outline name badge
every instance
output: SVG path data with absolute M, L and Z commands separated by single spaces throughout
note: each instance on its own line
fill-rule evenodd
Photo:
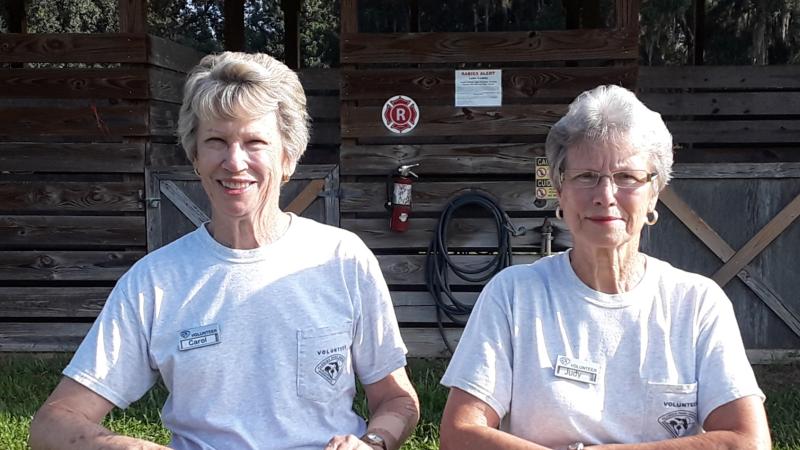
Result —
M 574 359 L 559 355 L 557 359 L 554 375 L 558 377 L 596 385 L 600 370 L 600 364 L 582 360 Z
M 207 346 L 218 344 L 221 342 L 220 333 L 220 326 L 217 324 L 212 324 L 210 325 L 193 328 L 180 331 L 179 350 L 184 351 Z

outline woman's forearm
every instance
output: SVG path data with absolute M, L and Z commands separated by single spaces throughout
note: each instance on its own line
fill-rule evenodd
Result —
M 377 433 L 386 441 L 387 449 L 392 450 L 399 449 L 402 444 L 412 433 L 419 419 L 419 407 L 418 402 L 415 398 L 403 396 L 391 399 L 384 402 L 376 408 L 375 412 L 371 414 L 369 422 L 368 431 Z
M 111 450 L 123 449 L 152 450 L 162 450 L 168 448 L 154 443 L 126 436 L 117 435 L 101 425 L 93 422 L 69 410 L 53 406 L 42 408 L 36 415 L 31 423 L 29 444 L 33 450 L 92 450 L 96 449 Z
M 733 431 L 719 430 L 697 435 L 659 441 L 631 444 L 614 444 L 591 446 L 585 448 L 593 450 L 704 450 L 708 449 L 723 450 L 768 450 L 772 447 L 769 437 L 761 437 Z
M 499 449 L 508 450 L 549 450 L 549 448 L 537 444 L 523 439 L 503 431 L 483 425 L 463 425 L 449 429 L 441 428 L 441 450 L 495 450 Z

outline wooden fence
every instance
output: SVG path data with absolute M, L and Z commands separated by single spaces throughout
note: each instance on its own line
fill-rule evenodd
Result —
M 0 248 L 0 351 L 51 351 L 75 349 L 119 276 L 146 252 L 145 170 L 152 162 L 175 157 L 174 131 L 185 72 L 199 60 L 200 54 L 165 40 L 141 33 L 107 34 L 0 34 L 0 92 Z
M 85 36 L 1 35 L 0 63 L 108 63 L 103 67 L 0 68 L 0 199 L 0 351 L 51 351 L 75 349 L 117 278 L 148 249 L 147 222 L 158 212 L 150 201 L 162 180 L 191 183 L 186 159 L 172 137 L 183 74 L 199 56 L 156 38 L 143 35 Z M 530 233 L 513 239 L 515 263 L 532 261 L 540 255 L 541 234 L 536 229 L 551 212 L 553 202 L 535 203 L 533 168 L 548 127 L 577 93 L 601 83 L 637 84 L 636 67 L 621 63 L 591 67 L 547 60 L 547 67 L 529 66 L 518 60 L 503 70 L 503 106 L 496 108 L 454 108 L 454 56 L 439 64 L 407 64 L 403 51 L 392 68 L 363 64 L 343 50 L 343 71 L 306 71 L 301 74 L 314 120 L 311 146 L 304 161 L 327 163 L 336 160 L 341 136 L 340 225 L 359 234 L 377 254 L 390 287 L 404 336 L 414 356 L 446 355 L 435 322 L 435 305 L 424 287 L 424 253 L 445 202 L 467 188 L 487 191 Z M 795 354 L 799 346 L 800 286 L 791 262 L 800 240 L 800 227 L 796 222 L 800 184 L 798 115 L 792 107 L 800 91 L 800 71 L 792 67 L 640 68 L 638 82 L 644 102 L 663 113 L 678 142 L 676 180 L 662 198 L 660 223 L 644 233 L 645 250 L 680 267 L 716 277 L 732 298 L 751 357 L 758 361 Z M 402 234 L 389 232 L 384 202 L 386 176 L 400 165 L 419 162 L 421 179 L 415 186 L 411 230 Z M 472 212 L 454 222 L 450 244 L 459 263 L 476 265 L 496 243 L 492 222 Z M 396 137 L 383 130 L 378 111 L 390 92 L 408 95 L 419 102 L 423 119 L 414 134 Z M 336 192 L 334 169 L 319 166 L 301 179 L 327 179 L 323 192 Z M 464 283 L 453 287 L 467 304 L 475 300 L 480 284 Z M 374 37 L 344 34 L 343 44 L 362 48 Z M 569 245 L 568 232 L 557 222 L 555 249 Z M 461 328 L 445 325 L 451 342 L 457 341 Z M 449 48 L 440 37 L 433 49 Z M 341 81 L 341 131 L 338 87 Z M 299 184 L 296 195 L 307 190 Z
M 660 223 L 645 232 L 642 244 L 645 251 L 683 268 L 709 276 L 723 287 L 733 302 L 745 343 L 754 361 L 800 357 L 800 278 L 793 262 L 800 245 L 800 225 L 795 220 L 800 214 L 800 113 L 796 105 L 800 99 L 800 66 L 738 67 L 707 67 L 640 68 L 639 84 L 643 101 L 664 116 L 676 144 L 676 178 L 659 199 Z

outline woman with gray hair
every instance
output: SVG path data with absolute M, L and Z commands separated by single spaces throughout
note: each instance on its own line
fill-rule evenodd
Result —
M 749 365 L 731 304 L 719 286 L 701 275 L 684 272 L 638 251 L 642 226 L 656 224 L 658 195 L 670 179 L 672 160 L 672 139 L 659 114 L 648 109 L 628 90 L 615 86 L 601 86 L 580 95 L 547 135 L 546 150 L 559 201 L 556 215 L 565 221 L 573 236 L 574 247 L 567 252 L 506 269 L 486 284 L 441 383 L 451 388 L 441 427 L 441 449 L 628 449 L 768 449 L 771 445 L 761 392 Z
M 188 75 L 177 133 L 211 203 L 211 220 L 180 239 L 143 257 L 118 281 L 100 315 L 64 372 L 64 377 L 32 422 L 30 443 L 34 449 L 165 448 L 158 445 L 113 433 L 99 424 L 114 406 L 124 408 L 147 392 L 160 377 L 170 392 L 160 417 L 172 434 L 171 449 L 398 449 L 414 428 L 419 416 L 418 400 L 405 371 L 406 353 L 378 261 L 354 234 L 279 210 L 279 189 L 292 175 L 309 139 L 305 96 L 297 75 L 283 64 L 264 54 L 225 53 L 205 57 Z M 364 387 L 371 416 L 368 424 L 352 410 L 357 378 Z

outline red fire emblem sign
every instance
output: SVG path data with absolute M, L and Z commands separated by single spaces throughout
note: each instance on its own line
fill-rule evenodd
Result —
M 412 98 L 401 95 L 397 95 L 387 100 L 382 111 L 382 120 L 387 129 L 395 133 L 402 134 L 410 132 L 417 125 L 419 118 L 419 110 L 417 105 Z

